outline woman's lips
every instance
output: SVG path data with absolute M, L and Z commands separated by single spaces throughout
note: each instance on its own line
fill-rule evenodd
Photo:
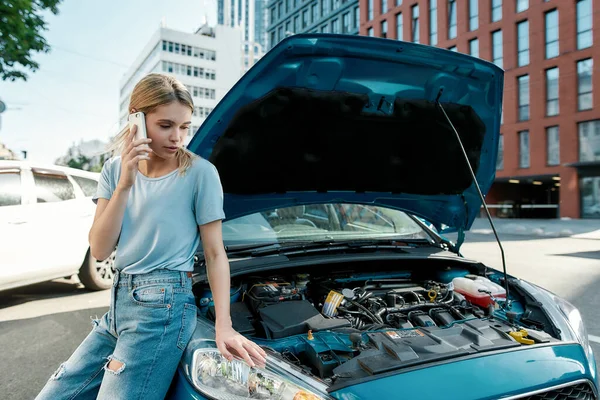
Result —
M 174 146 L 172 147 L 165 147 L 165 149 L 169 152 L 176 152 L 178 149 L 179 148 Z

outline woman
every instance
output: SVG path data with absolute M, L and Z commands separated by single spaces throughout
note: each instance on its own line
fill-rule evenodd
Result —
M 222 239 L 221 221 L 224 217 L 222 189 L 216 167 L 183 148 L 191 123 L 193 101 L 185 86 L 172 77 L 159 74 L 149 74 L 136 85 L 130 99 L 130 111 L 145 113 L 148 139 L 135 140 L 135 126 L 130 132 L 127 127 L 116 139 L 112 149 L 121 149 L 121 156 L 112 158 L 104 164 L 94 202 L 98 203 L 94 222 L 89 234 L 91 254 L 98 259 L 106 259 L 118 244 L 115 262 L 117 271 L 111 291 L 110 309 L 100 320 L 96 320 L 92 331 L 73 354 L 52 376 L 37 398 L 44 399 L 100 398 L 105 399 L 162 399 L 166 394 L 183 352 L 193 333 L 196 323 L 196 308 L 191 286 L 194 255 L 201 237 L 216 314 L 216 342 L 221 353 L 230 361 L 235 353 L 245 359 L 249 365 L 264 364 L 266 353 L 258 346 L 233 330 L 229 310 L 230 277 L 229 266 Z

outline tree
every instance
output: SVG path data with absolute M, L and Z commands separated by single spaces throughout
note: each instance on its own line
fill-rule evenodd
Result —
M 90 168 L 90 162 L 91 160 L 87 157 L 83 155 L 79 155 L 77 158 L 73 158 L 69 160 L 68 159 L 67 165 L 68 167 L 73 168 L 84 170 L 89 170 Z
M 32 59 L 32 54 L 38 52 L 50 52 L 50 47 L 41 33 L 47 30 L 47 24 L 41 14 L 47 10 L 54 14 L 58 14 L 58 5 L 61 0 L 1 0 L 0 5 L 0 79 L 14 81 L 18 79 L 27 80 L 27 75 L 21 69 L 30 69 L 33 73 L 39 68 L 39 64 Z M 16 65 L 22 66 L 19 70 Z

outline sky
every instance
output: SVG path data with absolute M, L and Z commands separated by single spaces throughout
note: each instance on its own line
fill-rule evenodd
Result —
M 96 139 L 106 141 L 118 131 L 119 81 L 164 19 L 169 28 L 191 32 L 200 26 L 205 16 L 210 24 L 216 24 L 216 0 L 64 0 L 59 4 L 59 15 L 45 14 L 48 30 L 43 34 L 52 48 L 51 52 L 34 56 L 40 67 L 36 72 L 28 72 L 28 81 L 0 81 L 0 98 L 7 106 L 7 110 L 0 115 L 0 141 L 21 156 L 21 151 L 27 151 L 27 159 L 36 162 L 51 163 L 64 154 L 71 145 L 84 141 Z

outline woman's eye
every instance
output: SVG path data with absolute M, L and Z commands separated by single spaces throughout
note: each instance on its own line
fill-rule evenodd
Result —
M 170 126 L 168 125 L 160 125 L 161 128 L 166 129 L 170 128 Z

